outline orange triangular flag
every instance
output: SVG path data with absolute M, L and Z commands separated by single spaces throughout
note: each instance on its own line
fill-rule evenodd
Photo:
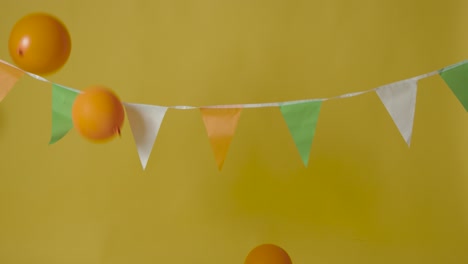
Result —
M 6 64 L 0 62 L 0 102 L 5 98 L 11 89 L 15 84 L 18 80 L 18 79 L 24 75 L 24 72 L 16 68 Z
M 222 167 L 237 126 L 240 115 L 242 108 L 202 108 L 200 109 L 205 126 L 218 167 L 220 171 Z

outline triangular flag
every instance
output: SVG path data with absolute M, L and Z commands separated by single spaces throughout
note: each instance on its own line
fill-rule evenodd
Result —
M 0 62 L 0 102 L 5 98 L 14 85 L 15 85 L 19 78 L 21 78 L 24 74 L 24 72 L 18 69 L 8 65 Z
M 468 111 L 468 61 L 464 61 L 464 62 L 442 69 L 439 74 L 462 104 L 466 111 Z
M 310 101 L 312 102 L 307 102 L 291 104 L 284 104 L 280 105 L 280 110 L 285 120 L 300 155 L 304 165 L 307 167 L 308 165 L 310 153 L 319 115 L 321 109 L 322 101 Z
M 408 146 L 410 145 L 412 136 L 416 101 L 417 89 L 417 79 L 409 79 L 379 87 L 376 91 L 377 94 L 387 110 Z
M 242 108 L 202 108 L 200 109 L 205 126 L 218 167 L 219 170 L 221 170 L 231 142 L 236 130 L 237 125 L 239 120 Z
M 145 169 L 155 141 L 167 110 L 167 107 L 148 105 L 142 104 L 124 103 L 129 122 L 139 156 L 142 167 Z
M 67 134 L 69 130 L 73 128 L 72 111 L 72 107 L 78 92 L 62 86 L 53 83 L 52 88 L 52 127 L 51 138 L 49 144 L 52 144 L 58 141 L 62 138 Z

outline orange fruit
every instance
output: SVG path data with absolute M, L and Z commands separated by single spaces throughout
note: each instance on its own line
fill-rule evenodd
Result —
M 291 259 L 285 250 L 275 245 L 271 244 L 264 244 L 254 248 L 248 255 L 245 260 L 244 264 L 292 264 Z
M 120 134 L 120 131 L 123 124 L 125 115 L 123 105 L 119 99 L 109 88 L 102 86 L 91 86 L 78 95 L 75 100 L 72 107 L 72 117 L 74 126 L 81 135 L 91 141 L 98 142 L 103 142 L 114 137 L 116 134 Z
M 34 13 L 26 16 L 19 20 L 13 27 L 10 34 L 9 43 L 9 52 L 15 64 L 24 70 L 35 74 L 42 75 L 50 74 L 60 69 L 65 64 L 69 57 L 71 50 L 71 38 L 64 24 L 56 18 L 50 15 L 43 13 Z

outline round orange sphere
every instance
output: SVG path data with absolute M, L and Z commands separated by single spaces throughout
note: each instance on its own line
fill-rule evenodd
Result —
M 117 134 L 119 134 L 124 121 L 125 112 L 122 104 L 118 97 L 108 88 L 103 86 L 91 86 L 78 95 L 75 100 L 72 107 L 72 117 L 74 126 L 81 135 L 91 141 L 96 142 L 103 142 L 114 137 Z
M 65 64 L 69 57 L 71 50 L 71 38 L 64 24 L 56 18 L 48 14 L 42 13 L 34 13 L 24 17 L 17 22 L 12 29 L 9 40 L 9 52 L 15 64 L 24 70 L 39 75 L 46 75 L 57 71 Z
M 293 264 L 290 257 L 285 250 L 278 246 L 271 244 L 264 244 L 254 248 L 248 255 L 245 260 L 244 264 Z

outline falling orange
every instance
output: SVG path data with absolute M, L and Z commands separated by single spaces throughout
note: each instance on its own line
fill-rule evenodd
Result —
M 12 29 L 9 40 L 9 52 L 15 64 L 24 70 L 33 73 L 41 75 L 45 75 L 53 73 L 60 69 L 64 65 L 68 59 L 71 51 L 71 38 L 64 24 L 56 18 L 48 14 L 42 13 L 33 13 L 24 17 L 17 22 Z
M 254 248 L 248 255 L 245 260 L 244 264 L 293 264 L 290 257 L 285 250 L 278 246 L 271 244 L 264 244 Z
M 81 135 L 91 141 L 96 142 L 103 142 L 114 137 L 116 134 L 120 134 L 120 131 L 123 124 L 125 115 L 123 105 L 119 99 L 109 88 L 102 86 L 91 86 L 78 95 L 74 102 L 72 109 L 72 117 L 74 126 Z

